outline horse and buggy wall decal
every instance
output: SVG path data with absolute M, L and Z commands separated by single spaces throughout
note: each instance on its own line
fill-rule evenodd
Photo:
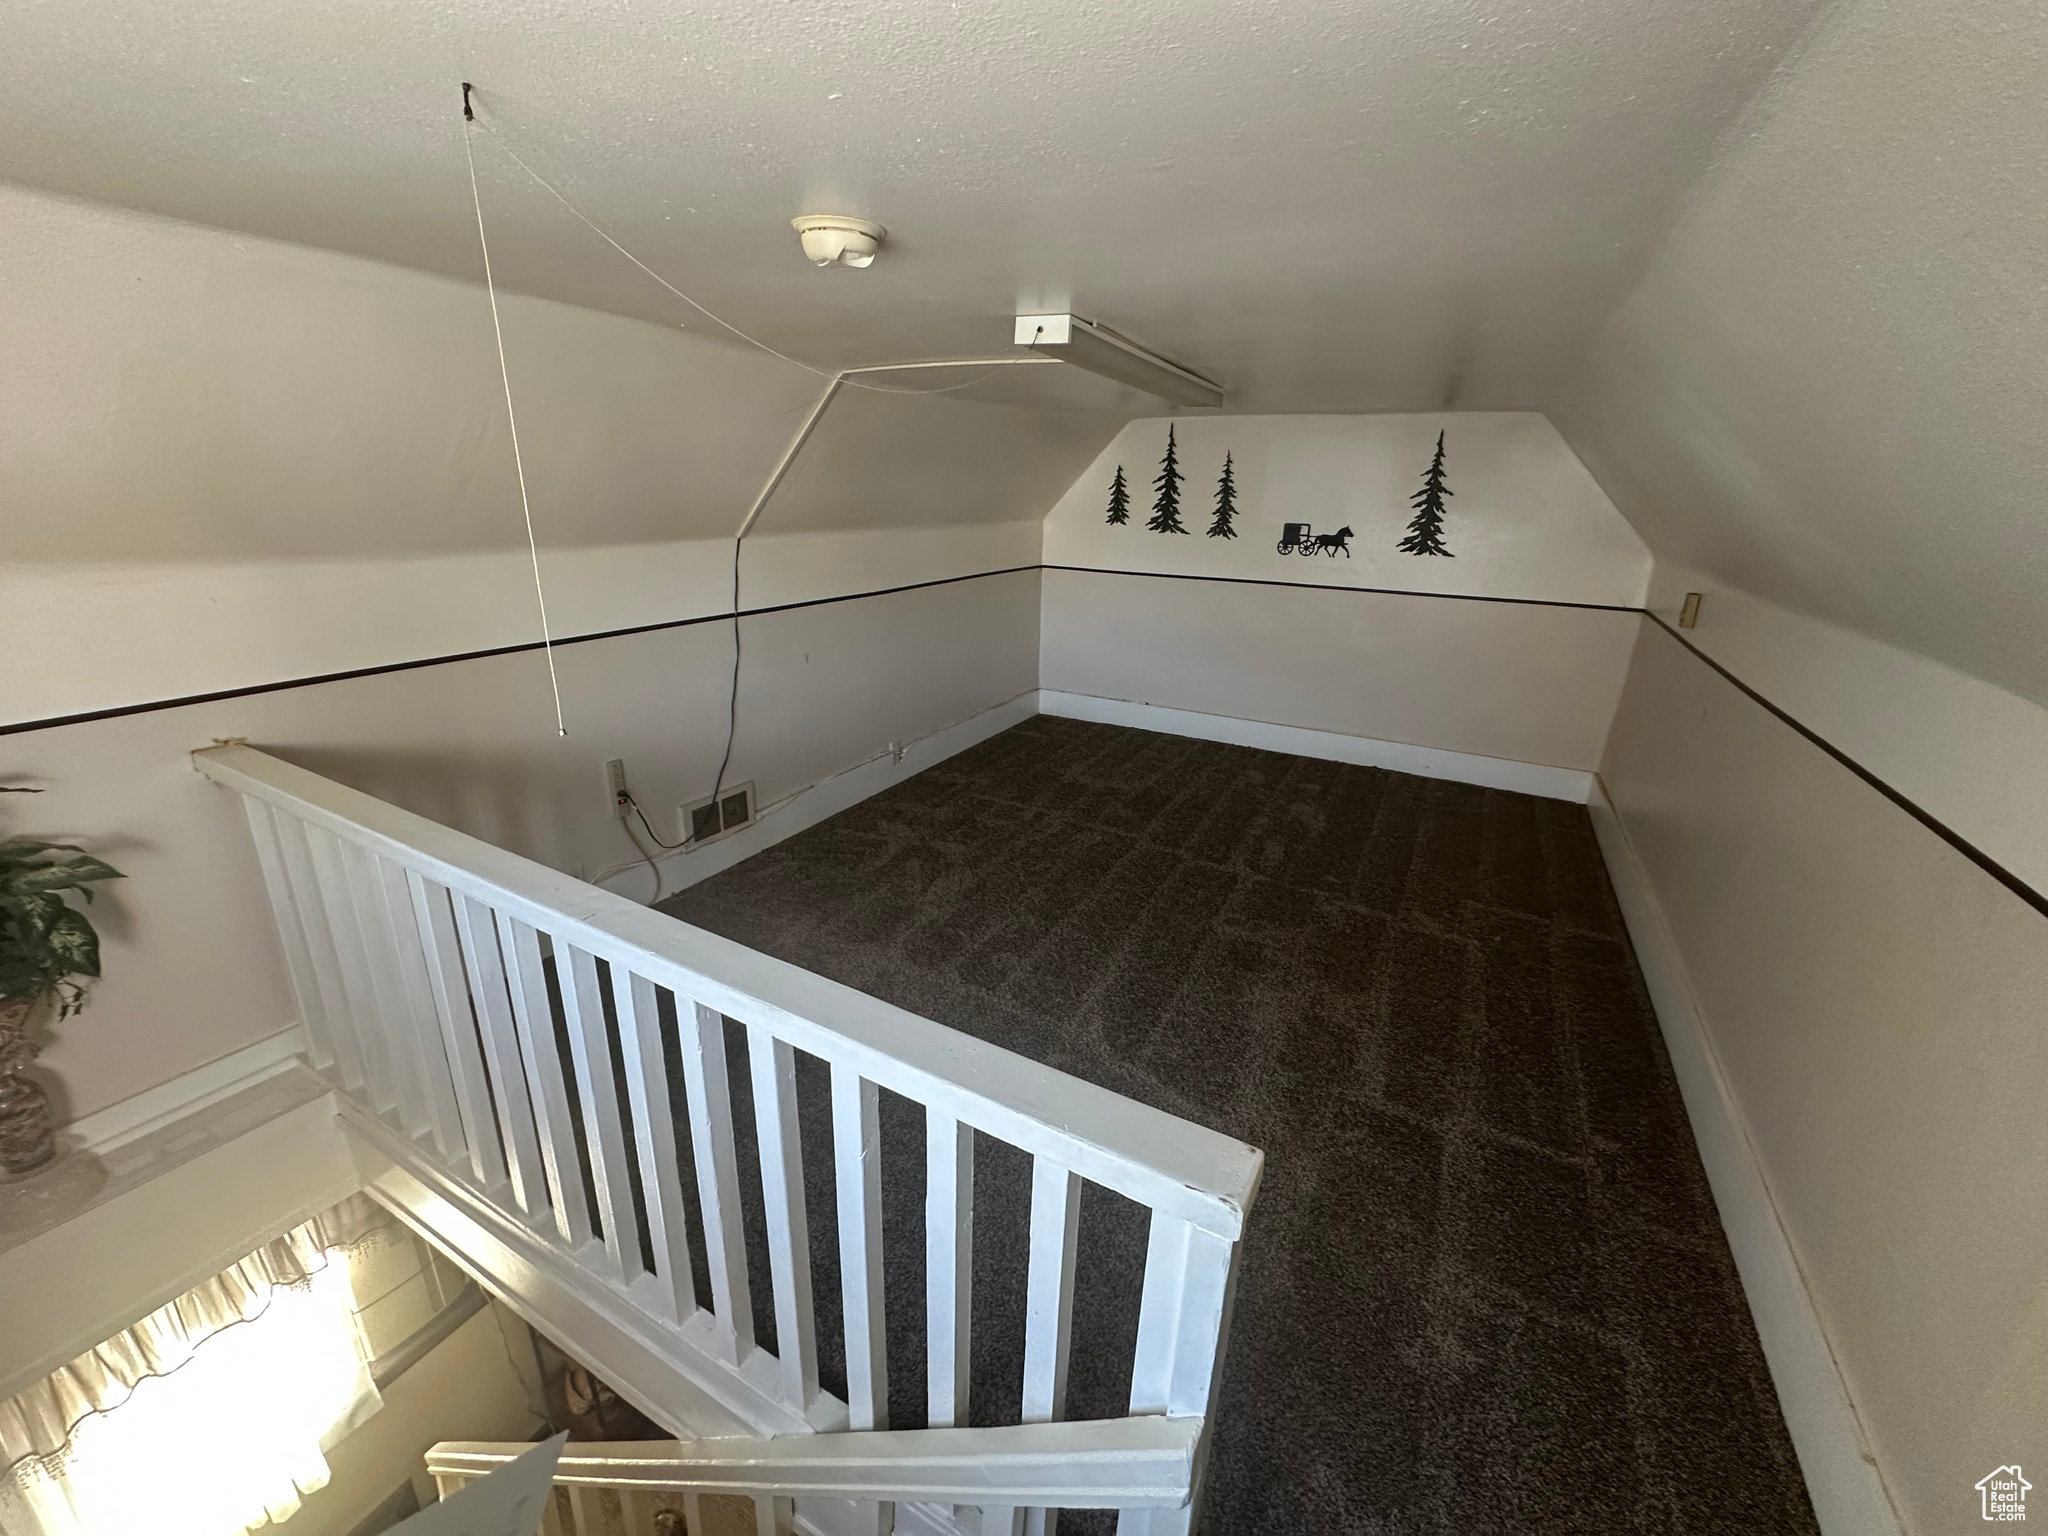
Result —
M 1445 541 L 1445 503 L 1453 494 L 1445 480 L 1445 434 L 1441 430 L 1421 487 L 1410 498 L 1414 512 L 1395 548 L 1410 555 L 1453 557 Z M 1187 535 L 1192 531 L 1181 521 L 1181 483 L 1183 478 L 1174 426 L 1170 424 L 1160 472 L 1152 481 L 1155 491 L 1152 513 L 1143 526 L 1154 533 Z M 1275 552 L 1283 556 L 1350 558 L 1354 529 L 1347 524 L 1330 533 L 1316 534 L 1309 522 L 1284 522 Z M 1214 511 L 1206 531 L 1208 537 L 1235 540 L 1239 514 L 1232 456 L 1226 452 L 1217 483 Z M 1122 465 L 1117 465 L 1111 486 L 1105 523 L 1127 526 L 1131 513 L 1131 490 Z
M 1282 535 L 1276 546 L 1277 552 L 1284 555 L 1293 554 L 1310 557 L 1322 554 L 1334 558 L 1340 551 L 1346 558 L 1350 558 L 1349 542 L 1354 535 L 1353 529 L 1347 525 L 1332 533 L 1316 535 L 1308 523 L 1284 523 Z

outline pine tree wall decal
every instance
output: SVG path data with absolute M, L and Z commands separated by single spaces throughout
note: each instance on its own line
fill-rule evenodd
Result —
M 1208 537 L 1233 539 L 1237 537 L 1233 525 L 1236 509 L 1232 456 L 1226 451 L 1226 458 L 1217 484 L 1215 513 L 1206 533 Z
M 1113 525 L 1127 524 L 1129 520 L 1129 498 L 1124 469 L 1118 464 L 1110 493 L 1105 523 Z
M 1418 510 L 1408 526 L 1408 534 L 1397 546 L 1399 550 L 1420 556 L 1437 556 L 1454 557 L 1443 541 L 1444 500 L 1453 495 L 1444 482 L 1444 433 L 1440 431 L 1433 459 L 1424 479 L 1423 487 L 1410 499 Z
M 1153 532 L 1184 534 L 1188 532 L 1179 518 L 1180 483 L 1183 477 L 1178 468 L 1174 426 L 1170 425 L 1168 442 L 1160 473 L 1152 482 L 1157 489 L 1153 513 L 1145 526 Z

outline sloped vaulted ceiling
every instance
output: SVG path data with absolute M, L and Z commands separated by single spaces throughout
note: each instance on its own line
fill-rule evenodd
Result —
M 456 82 L 477 80 L 488 121 L 638 252 L 774 344 L 822 366 L 1003 350 L 1017 308 L 1076 308 L 1114 323 L 1226 381 L 1244 411 L 1546 409 L 1658 552 L 2033 696 L 2048 699 L 2043 453 L 2042 18 L 2037 0 L 1540 0 L 1515 4 L 1390 0 L 957 6 L 921 0 L 805 5 L 446 0 L 192 0 L 21 0 L 0 17 L 0 179 L 475 280 Z M 543 298 L 673 324 L 676 303 L 600 246 L 483 140 L 484 190 L 512 285 Z M 787 218 L 816 208 L 864 214 L 891 227 L 888 255 L 867 273 L 815 273 L 799 260 Z
M 1750 591 L 2048 703 L 2048 26 L 2048 9 L 2021 0 L 1855 0 L 1832 11 L 1749 115 L 1551 410 L 1561 429 L 1653 548 Z
M 1242 410 L 1525 408 L 1539 402 L 1637 273 L 1716 138 L 1812 16 L 1818 0 L 1549 0 L 1511 4 L 1400 0 L 1172 0 L 760 5 L 753 0 L 316 0 L 280 6 L 263 0 L 20 0 L 0 23 L 0 178 L 473 280 L 478 267 L 459 127 L 459 80 L 477 81 L 486 120 L 652 263 L 781 348 L 826 365 L 1007 349 L 1010 314 L 1074 305 L 1225 379 Z M 541 296 L 666 322 L 696 318 L 579 228 L 484 139 L 485 193 L 509 281 Z M 890 227 L 889 255 L 867 272 L 816 274 L 802 264 L 787 220 L 803 211 L 856 212 Z

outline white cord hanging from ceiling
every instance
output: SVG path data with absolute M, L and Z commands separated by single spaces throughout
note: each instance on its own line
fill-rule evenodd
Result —
M 490 261 L 474 153 L 474 132 L 480 129 L 525 173 L 603 241 L 669 293 L 758 350 L 827 380 L 827 387 L 755 497 L 734 536 L 732 597 L 733 651 L 726 744 L 714 785 L 714 799 L 722 787 L 736 735 L 737 697 L 740 662 L 740 552 L 742 544 L 839 389 L 848 386 L 886 394 L 927 396 L 973 388 L 1005 367 L 1057 361 L 1037 353 L 988 358 L 926 360 L 827 370 L 787 355 L 737 327 L 690 296 L 635 255 L 522 158 L 495 130 L 475 115 L 472 84 L 462 82 L 464 144 L 495 337 L 556 720 L 558 736 L 566 736 L 566 724 L 544 594 L 537 543 L 517 431 L 501 320 Z M 963 383 L 929 389 L 901 388 L 866 382 L 854 375 L 966 366 L 986 369 Z
M 566 724 L 549 623 L 529 495 L 518 436 L 512 390 L 473 153 L 474 116 L 469 107 L 469 86 L 464 87 L 464 143 L 471 187 L 508 420 L 508 424 L 526 532 L 542 636 L 556 718 L 557 736 L 566 737 Z

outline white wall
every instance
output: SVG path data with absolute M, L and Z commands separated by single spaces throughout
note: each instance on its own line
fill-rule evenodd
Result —
M 1626 668 L 1634 616 L 1589 605 L 1633 608 L 1648 590 L 1650 555 L 1544 418 L 1531 413 L 1449 413 L 1416 416 L 1191 418 L 1175 420 L 1185 538 L 1147 530 L 1168 423 L 1159 418 L 1129 424 L 1055 505 L 1045 525 L 1045 552 L 1046 572 L 1041 681 L 1047 688 L 1565 768 L 1594 769 Z M 1445 436 L 1449 558 L 1412 556 L 1397 550 L 1440 431 Z M 1308 522 L 1318 533 L 1352 527 L 1351 556 L 1301 557 L 1276 550 L 1283 522 Z M 1238 493 L 1237 539 L 1207 537 L 1220 467 L 1228 450 Z M 1131 522 L 1104 523 L 1109 485 L 1120 463 L 1131 491 Z
M 1675 940 L 1708 1033 L 1877 1464 L 1908 1531 L 1931 1535 L 1977 1521 L 1974 1481 L 2002 1462 L 2048 1461 L 2048 1226 L 2038 1219 L 2048 1176 L 2048 1121 L 2040 1114 L 2048 1052 L 2041 1026 L 2048 989 L 2048 919 L 1732 686 L 1654 625 L 1645 623 L 1601 772 Z
M 1422 415 L 1314 416 L 1209 416 L 1134 421 L 1125 426 L 1059 499 L 1046 519 L 1045 560 L 1052 564 L 1624 606 L 1641 605 L 1652 565 L 1647 549 L 1543 415 L 1525 412 L 1448 412 Z M 1440 431 L 1445 436 L 1449 558 L 1410 555 L 1397 550 Z M 1170 424 L 1176 435 L 1186 538 L 1145 529 Z M 1353 527 L 1350 557 L 1283 556 L 1275 548 L 1285 522 L 1309 522 L 1318 534 Z M 1225 451 L 1232 457 L 1239 512 L 1236 540 L 1206 537 Z M 1117 527 L 1103 521 L 1116 466 L 1123 465 L 1131 493 L 1132 521 Z
M 1706 594 L 1690 643 L 2038 891 L 2048 891 L 2048 542 L 2048 401 L 2039 360 L 2048 350 L 2048 225 L 2039 106 L 2048 78 L 2040 7 L 1995 0 L 1845 0 L 1830 7 L 1696 187 L 1639 280 L 1598 333 L 1571 386 L 1544 402 L 1571 444 L 1658 553 L 1650 610 L 1670 622 L 1686 590 Z M 1975 1482 L 1996 1465 L 2048 1457 L 2048 1264 L 2042 1019 L 2048 1015 L 2048 919 L 1646 623 L 1603 771 L 1683 957 L 1709 1035 L 1880 1471 L 1910 1533 L 1980 1527 Z
M 1660 559 L 1648 608 L 1673 626 L 1687 592 L 1703 593 L 1696 626 L 1686 640 L 2035 889 L 2048 895 L 2048 710 L 2033 701 L 1857 631 L 1768 602 L 1707 573 Z
M 1040 678 L 1048 689 L 1560 768 L 1595 770 L 1624 678 L 1635 613 L 1391 594 L 1152 579 L 1128 574 L 1047 569 L 1044 574 Z
M 5 680 L 8 719 L 26 722 L 538 642 L 539 632 L 531 566 L 524 550 L 376 559 L 21 563 L 0 569 L 0 598 L 21 638 L 20 665 Z M 742 557 L 741 606 L 753 609 L 1037 564 L 1040 527 L 1030 522 L 848 532 L 760 533 L 747 539 Z M 542 551 L 552 633 L 560 636 L 598 634 L 730 611 L 733 543 L 725 539 Z
M 428 666 L 0 737 L 0 779 L 47 787 L 32 802 L 10 796 L 12 825 L 81 839 L 127 873 L 92 909 L 103 933 L 105 974 L 86 1013 L 64 1024 L 43 1059 L 68 1121 L 275 1032 L 294 1016 L 240 808 L 191 769 L 187 753 L 220 737 L 242 737 L 311 768 L 567 872 L 596 877 L 634 862 L 634 850 L 607 807 L 601 764 L 623 757 L 632 787 L 666 837 L 675 838 L 674 807 L 709 790 L 724 742 L 731 628 L 716 621 L 558 648 L 569 735 L 556 737 L 543 659 L 534 651 Z M 1036 687 L 1039 574 L 1033 570 L 748 617 L 737 736 L 728 782 L 754 779 L 763 804 Z

